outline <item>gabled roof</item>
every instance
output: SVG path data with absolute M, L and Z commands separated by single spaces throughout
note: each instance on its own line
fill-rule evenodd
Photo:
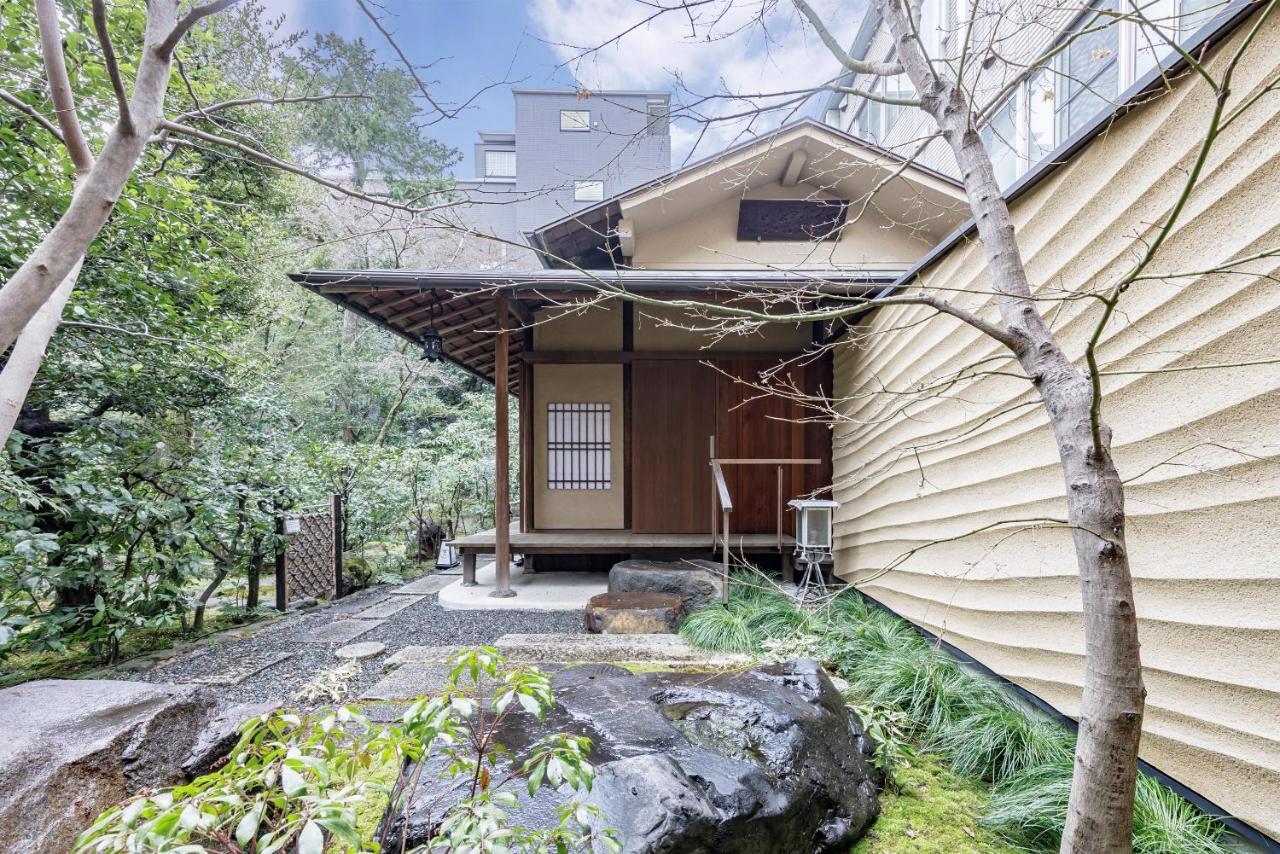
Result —
M 641 216 L 646 206 L 662 209 L 662 217 L 668 220 L 692 213 L 706 199 L 696 199 L 689 189 L 696 186 L 704 193 L 711 187 L 729 196 L 755 184 L 777 180 L 787 168 L 793 151 L 804 151 L 805 158 L 795 179 L 816 189 L 856 199 L 860 190 L 868 193 L 877 182 L 899 174 L 876 195 L 895 196 L 895 182 L 901 193 L 919 199 L 922 195 L 942 207 L 963 202 L 963 192 L 957 179 L 918 164 L 812 118 L 806 117 L 650 180 L 536 229 L 525 237 L 537 249 L 545 267 L 563 267 L 560 258 L 582 267 L 605 268 L 621 261 L 616 252 L 609 253 L 608 236 L 623 216 Z

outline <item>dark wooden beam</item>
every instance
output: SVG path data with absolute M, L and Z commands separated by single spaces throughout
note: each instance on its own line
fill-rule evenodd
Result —
M 800 355 L 800 351 L 735 351 L 698 350 L 690 351 L 531 351 L 522 353 L 520 358 L 531 363 L 600 364 L 626 364 L 640 360 L 687 360 L 712 361 L 729 359 L 776 360 L 786 360 Z
M 516 595 L 510 585 L 510 547 L 509 438 L 508 303 L 505 293 L 499 290 L 494 296 L 494 310 L 497 320 L 497 348 L 495 356 L 495 536 L 495 568 L 496 584 L 491 596 L 504 598 Z
M 534 499 L 534 444 L 533 440 L 534 426 L 533 376 L 534 366 L 530 363 L 519 361 L 519 421 L 518 432 L 520 468 L 519 476 L 520 488 L 520 532 L 527 533 L 533 529 Z M 521 338 L 525 347 L 532 347 L 533 329 L 527 326 L 522 331 Z
M 622 364 L 623 378 L 623 471 L 624 527 L 631 530 L 633 513 L 632 502 L 633 488 L 632 477 L 633 469 L 632 458 L 632 412 L 633 408 L 632 387 L 632 366 L 629 361 Z M 627 300 L 622 305 L 622 350 L 627 354 L 632 354 L 634 350 L 634 302 Z
M 405 326 L 406 331 L 412 332 L 429 325 L 436 325 L 443 333 L 447 323 L 476 310 L 481 312 L 478 318 L 470 318 L 467 322 L 490 317 L 489 308 L 469 301 L 466 305 L 456 306 L 436 317 L 428 317 L 413 321 L 411 324 Z

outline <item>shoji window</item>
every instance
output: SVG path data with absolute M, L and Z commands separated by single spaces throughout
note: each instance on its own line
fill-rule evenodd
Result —
M 564 490 L 608 490 L 612 484 L 611 457 L 611 403 L 549 403 L 548 408 L 547 445 L 547 484 L 549 489 Z

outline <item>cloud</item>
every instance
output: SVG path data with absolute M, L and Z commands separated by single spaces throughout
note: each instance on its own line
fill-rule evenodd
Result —
M 752 97 L 812 88 L 836 76 L 840 67 L 789 2 L 773 0 L 715 0 L 681 9 L 678 0 L 662 0 L 669 10 L 657 15 L 657 3 L 613 0 L 531 0 L 528 14 L 539 36 L 550 45 L 555 56 L 589 89 L 674 89 L 675 121 L 672 131 L 673 152 L 677 160 L 705 155 L 748 134 L 764 132 L 791 118 L 818 113 L 823 97 L 809 99 L 797 114 L 786 96 L 769 98 Z M 841 43 L 849 44 L 866 9 L 866 1 L 819 0 L 812 4 Z M 728 119 L 762 105 L 780 107 L 765 115 Z

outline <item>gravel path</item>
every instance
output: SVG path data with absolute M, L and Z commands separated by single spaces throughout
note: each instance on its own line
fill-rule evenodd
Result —
M 127 663 L 110 677 L 140 681 L 180 683 L 200 680 L 290 653 L 290 657 L 230 685 L 209 685 L 226 703 L 277 700 L 296 705 L 298 691 L 320 673 L 342 665 L 333 652 L 344 643 L 315 643 L 304 639 L 314 629 L 355 615 L 357 611 L 393 597 L 396 586 L 384 586 L 355 594 L 325 607 L 280 618 L 246 638 L 226 638 L 179 654 L 147 671 L 132 672 Z M 582 616 L 576 612 L 500 610 L 451 611 L 440 608 L 434 593 L 390 616 L 374 629 L 359 636 L 358 641 L 379 641 L 387 646 L 382 654 L 358 662 L 359 672 L 348 684 L 347 695 L 354 699 L 383 676 L 385 659 L 407 645 L 479 645 L 491 643 L 507 633 L 582 632 Z

